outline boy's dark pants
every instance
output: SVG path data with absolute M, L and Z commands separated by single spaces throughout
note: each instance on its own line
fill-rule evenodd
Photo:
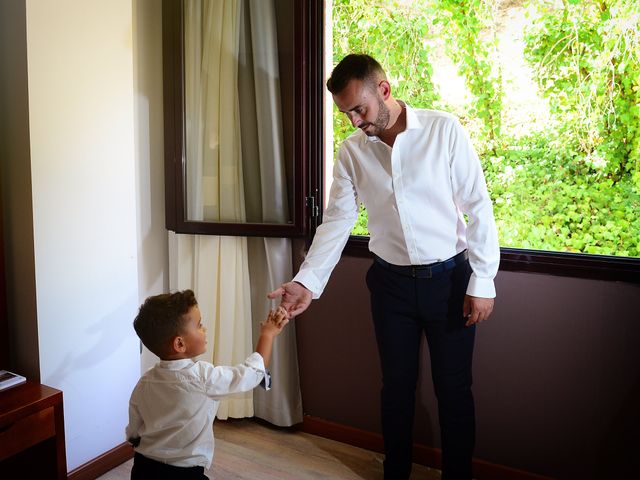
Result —
M 428 342 L 434 388 L 438 401 L 443 461 L 443 480 L 470 480 L 472 476 L 472 457 L 475 440 L 475 418 L 473 398 L 471 390 L 472 378 L 471 370 L 475 332 L 475 326 L 465 328 L 462 310 L 464 297 L 471 272 L 468 261 L 464 261 L 451 269 L 435 274 L 430 278 L 416 278 L 391 270 L 375 261 L 367 274 L 367 282 L 371 295 L 371 306 L 382 369 L 381 415 L 385 449 L 384 480 L 408 479 L 411 471 L 412 455 L 412 435 L 420 345 L 423 331 Z
M 167 464 L 150 459 L 136 452 L 134 456 L 134 461 L 131 473 L 131 480 L 210 480 L 204 473 L 204 467 L 179 467 Z

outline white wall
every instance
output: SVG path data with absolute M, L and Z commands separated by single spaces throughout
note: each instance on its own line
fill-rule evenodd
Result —
M 129 394 L 140 373 L 139 343 L 131 324 L 140 303 L 148 296 L 168 289 L 167 235 L 164 224 L 161 9 L 158 0 L 17 0 L 0 3 L 0 58 L 0 159 L 3 226 L 12 365 L 21 374 L 63 390 L 68 467 L 70 472 L 123 443 Z
M 134 44 L 134 72 L 136 133 L 135 138 L 137 155 L 138 227 L 139 302 L 142 303 L 147 296 L 167 292 L 169 288 L 168 275 L 168 236 L 165 228 L 164 189 L 164 145 L 162 59 L 162 18 L 159 0 L 133 0 Z M 145 371 L 156 363 L 159 359 L 144 347 L 141 359 L 141 371 Z
M 41 382 L 64 391 L 65 425 L 68 469 L 73 470 L 123 442 L 129 394 L 139 375 L 139 343 L 130 325 L 139 304 L 137 198 L 134 100 L 132 0 L 26 0 L 26 15 L 29 113 L 37 316 Z

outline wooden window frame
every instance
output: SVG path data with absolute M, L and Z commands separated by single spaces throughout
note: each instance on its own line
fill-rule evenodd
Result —
M 501 247 L 500 270 L 505 271 L 521 272 L 590 279 L 636 283 L 640 283 L 640 258 L 597 255 Z M 368 237 L 362 236 L 351 236 L 343 253 L 351 256 L 373 258 L 372 254 L 368 249 Z
M 183 0 L 163 0 L 162 7 L 164 125 L 165 165 L 165 216 L 166 228 L 177 233 L 215 235 L 278 237 L 306 236 L 310 233 L 317 218 L 317 185 L 319 172 L 313 166 L 321 165 L 322 151 L 322 62 L 322 2 L 306 2 L 294 1 L 295 32 L 294 63 L 295 87 L 293 103 L 296 107 L 294 123 L 294 156 L 292 204 L 293 208 L 291 222 L 284 224 L 217 222 L 205 221 L 191 221 L 186 218 L 185 199 L 185 172 L 184 69 Z

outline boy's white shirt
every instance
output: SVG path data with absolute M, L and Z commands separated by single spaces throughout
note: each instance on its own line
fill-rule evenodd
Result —
M 234 394 L 249 391 L 264 382 L 264 387 L 269 390 L 271 381 L 260 354 L 254 351 L 242 364 L 234 366 L 215 366 L 209 362 L 186 359 L 159 362 L 141 377 L 132 393 L 129 408 L 129 424 L 126 428 L 127 439 L 141 439 L 135 451 L 151 459 L 176 466 L 184 467 L 201 466 L 209 468 L 213 460 L 214 441 L 212 424 L 221 398 Z

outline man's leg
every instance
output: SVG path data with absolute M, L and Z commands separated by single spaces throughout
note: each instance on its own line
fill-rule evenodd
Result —
M 471 269 L 466 262 L 443 275 L 429 284 L 442 283 L 439 295 L 430 301 L 426 296 L 422 296 L 421 312 L 425 321 L 425 332 L 429 346 L 433 381 L 438 403 L 443 459 L 443 480 L 470 480 L 472 476 L 472 458 L 475 441 L 475 418 L 473 397 L 471 389 L 472 381 L 472 361 L 475 333 L 475 326 L 465 328 L 462 310 L 463 302 Z
M 371 294 L 371 305 L 382 370 L 383 384 L 381 395 L 381 417 L 385 450 L 384 475 L 385 480 L 406 480 L 410 477 L 412 461 L 412 436 L 415 402 L 415 393 L 418 370 L 419 347 L 422 335 L 422 327 L 417 320 L 414 308 L 416 304 L 414 279 L 389 272 L 374 263 L 367 275 L 367 281 Z

